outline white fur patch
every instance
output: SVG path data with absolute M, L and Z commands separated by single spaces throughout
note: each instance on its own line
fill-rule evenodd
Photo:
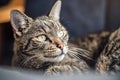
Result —
M 65 55 L 63 53 L 63 55 L 53 58 L 47 58 L 44 60 L 48 61 L 53 62 L 58 62 L 62 61 Z

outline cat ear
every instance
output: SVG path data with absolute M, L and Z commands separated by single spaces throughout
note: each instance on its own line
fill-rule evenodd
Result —
M 55 4 L 53 6 L 49 14 L 49 16 L 53 18 L 55 20 L 59 20 L 60 16 L 61 6 L 61 0 L 57 0 Z
M 24 30 L 28 27 L 29 27 L 29 22 L 33 20 L 27 16 L 23 13 L 19 12 L 21 11 L 16 10 L 12 10 L 10 15 L 11 23 L 12 26 L 15 33 L 16 34 L 19 36 L 21 36 Z

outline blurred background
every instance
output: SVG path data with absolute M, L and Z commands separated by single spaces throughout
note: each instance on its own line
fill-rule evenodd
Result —
M 61 20 L 61 23 L 65 26 L 68 31 L 70 35 L 70 40 L 72 40 L 76 38 L 88 35 L 88 34 L 98 32 L 104 30 L 113 30 L 120 26 L 120 0 L 62 0 Z M 55 2 L 57 0 L 0 0 L 0 65 L 10 65 L 13 53 L 13 40 L 14 42 L 12 28 L 10 24 L 9 16 L 10 10 L 14 9 L 18 9 L 23 12 L 24 12 L 29 16 L 33 18 L 35 18 L 39 16 L 46 15 L 48 14 L 52 6 Z

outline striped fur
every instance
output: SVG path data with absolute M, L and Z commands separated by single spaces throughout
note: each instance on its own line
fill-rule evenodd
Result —
M 59 14 L 61 5 L 61 1 L 59 0 L 58 0 L 53 7 L 49 15 L 47 16 L 42 16 L 35 19 L 35 20 L 29 17 L 17 10 L 13 10 L 11 13 L 11 22 L 14 32 L 15 41 L 14 44 L 14 49 L 13 66 L 23 68 L 40 70 L 46 73 L 47 74 L 51 74 L 63 72 L 71 72 L 75 71 L 79 72 L 83 71 L 83 72 L 88 70 L 89 68 L 88 64 L 86 63 L 85 59 L 90 59 L 88 54 L 90 53 L 89 51 L 82 49 L 81 49 L 74 47 L 68 46 L 68 40 L 69 36 L 67 30 L 60 24 L 59 19 Z M 85 54 L 83 53 L 87 53 L 87 55 Z
M 96 66 L 97 71 L 103 74 L 106 73 L 112 73 L 112 74 L 116 72 L 120 72 L 120 28 L 117 29 L 117 30 L 112 33 L 111 34 L 105 47 L 101 53 L 100 52 L 100 57 L 98 57 L 98 60 Z

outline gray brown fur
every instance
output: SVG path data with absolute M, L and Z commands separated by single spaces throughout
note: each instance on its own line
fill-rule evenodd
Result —
M 103 41 L 107 40 L 110 34 L 111 33 L 107 31 L 103 31 L 101 32 L 97 33 L 99 32 L 95 33 L 93 33 L 86 36 L 85 37 L 77 38 L 71 42 L 77 45 L 81 48 L 87 49 L 88 50 L 92 52 L 93 53 L 95 53 L 96 49 L 97 51 L 100 46 L 102 42 L 103 44 Z
M 85 37 L 79 38 L 74 40 L 73 43 L 78 45 L 81 48 L 83 48 L 91 51 L 92 52 L 91 55 L 93 56 L 91 56 L 94 61 L 95 61 L 91 66 L 95 68 L 95 70 L 98 70 L 96 71 L 102 74 L 107 73 L 113 73 L 111 74 L 118 72 L 120 72 L 120 28 L 117 29 L 113 32 L 107 31 L 103 31 L 99 33 L 91 34 Z
M 60 24 L 59 19 L 59 14 L 61 5 L 61 1 L 59 0 L 58 0 L 53 7 L 49 15 L 47 16 L 42 16 L 35 19 L 35 20 L 29 17 L 17 10 L 15 10 L 11 11 L 11 22 L 14 32 L 14 39 L 15 37 L 14 46 L 14 54 L 12 64 L 14 67 L 18 67 L 23 68 L 39 70 L 47 74 L 61 73 L 64 72 L 75 72 L 73 71 L 82 72 L 80 71 L 85 72 L 90 68 L 86 61 L 84 60 L 90 59 L 89 52 L 90 54 L 90 52 L 86 50 L 68 46 L 68 40 L 69 36 L 67 30 Z M 62 30 L 62 34 L 58 34 L 61 32 Z M 57 12 L 57 13 L 55 12 L 56 10 Z M 61 35 L 63 36 L 58 36 Z M 85 59 L 82 59 L 83 58 Z
M 17 10 L 13 10 L 11 13 L 11 23 L 13 28 L 15 41 L 14 42 L 14 54 L 12 63 L 14 67 L 18 67 L 22 68 L 33 69 L 39 71 L 41 71 L 47 74 L 53 74 L 65 72 L 84 72 L 89 71 L 91 67 L 96 69 L 98 72 L 102 73 L 111 72 L 115 72 L 120 71 L 120 36 L 119 38 L 120 33 L 120 29 L 118 29 L 114 32 L 112 33 L 108 32 L 104 32 L 96 34 L 91 34 L 86 37 L 80 38 L 81 39 L 77 39 L 72 43 L 76 43 L 78 45 L 75 45 L 68 43 L 69 37 L 69 35 L 67 31 L 64 26 L 60 23 L 59 18 L 60 18 L 61 0 L 57 0 L 57 1 L 50 12 L 51 13 L 47 16 L 42 16 L 35 19 L 33 19 L 29 17 Z
M 117 30 L 112 33 L 111 34 L 106 45 L 105 46 L 105 47 L 101 53 L 100 52 L 100 57 L 99 57 L 96 65 L 97 71 L 99 71 L 101 73 L 111 73 L 120 72 L 120 28 L 117 29 Z

